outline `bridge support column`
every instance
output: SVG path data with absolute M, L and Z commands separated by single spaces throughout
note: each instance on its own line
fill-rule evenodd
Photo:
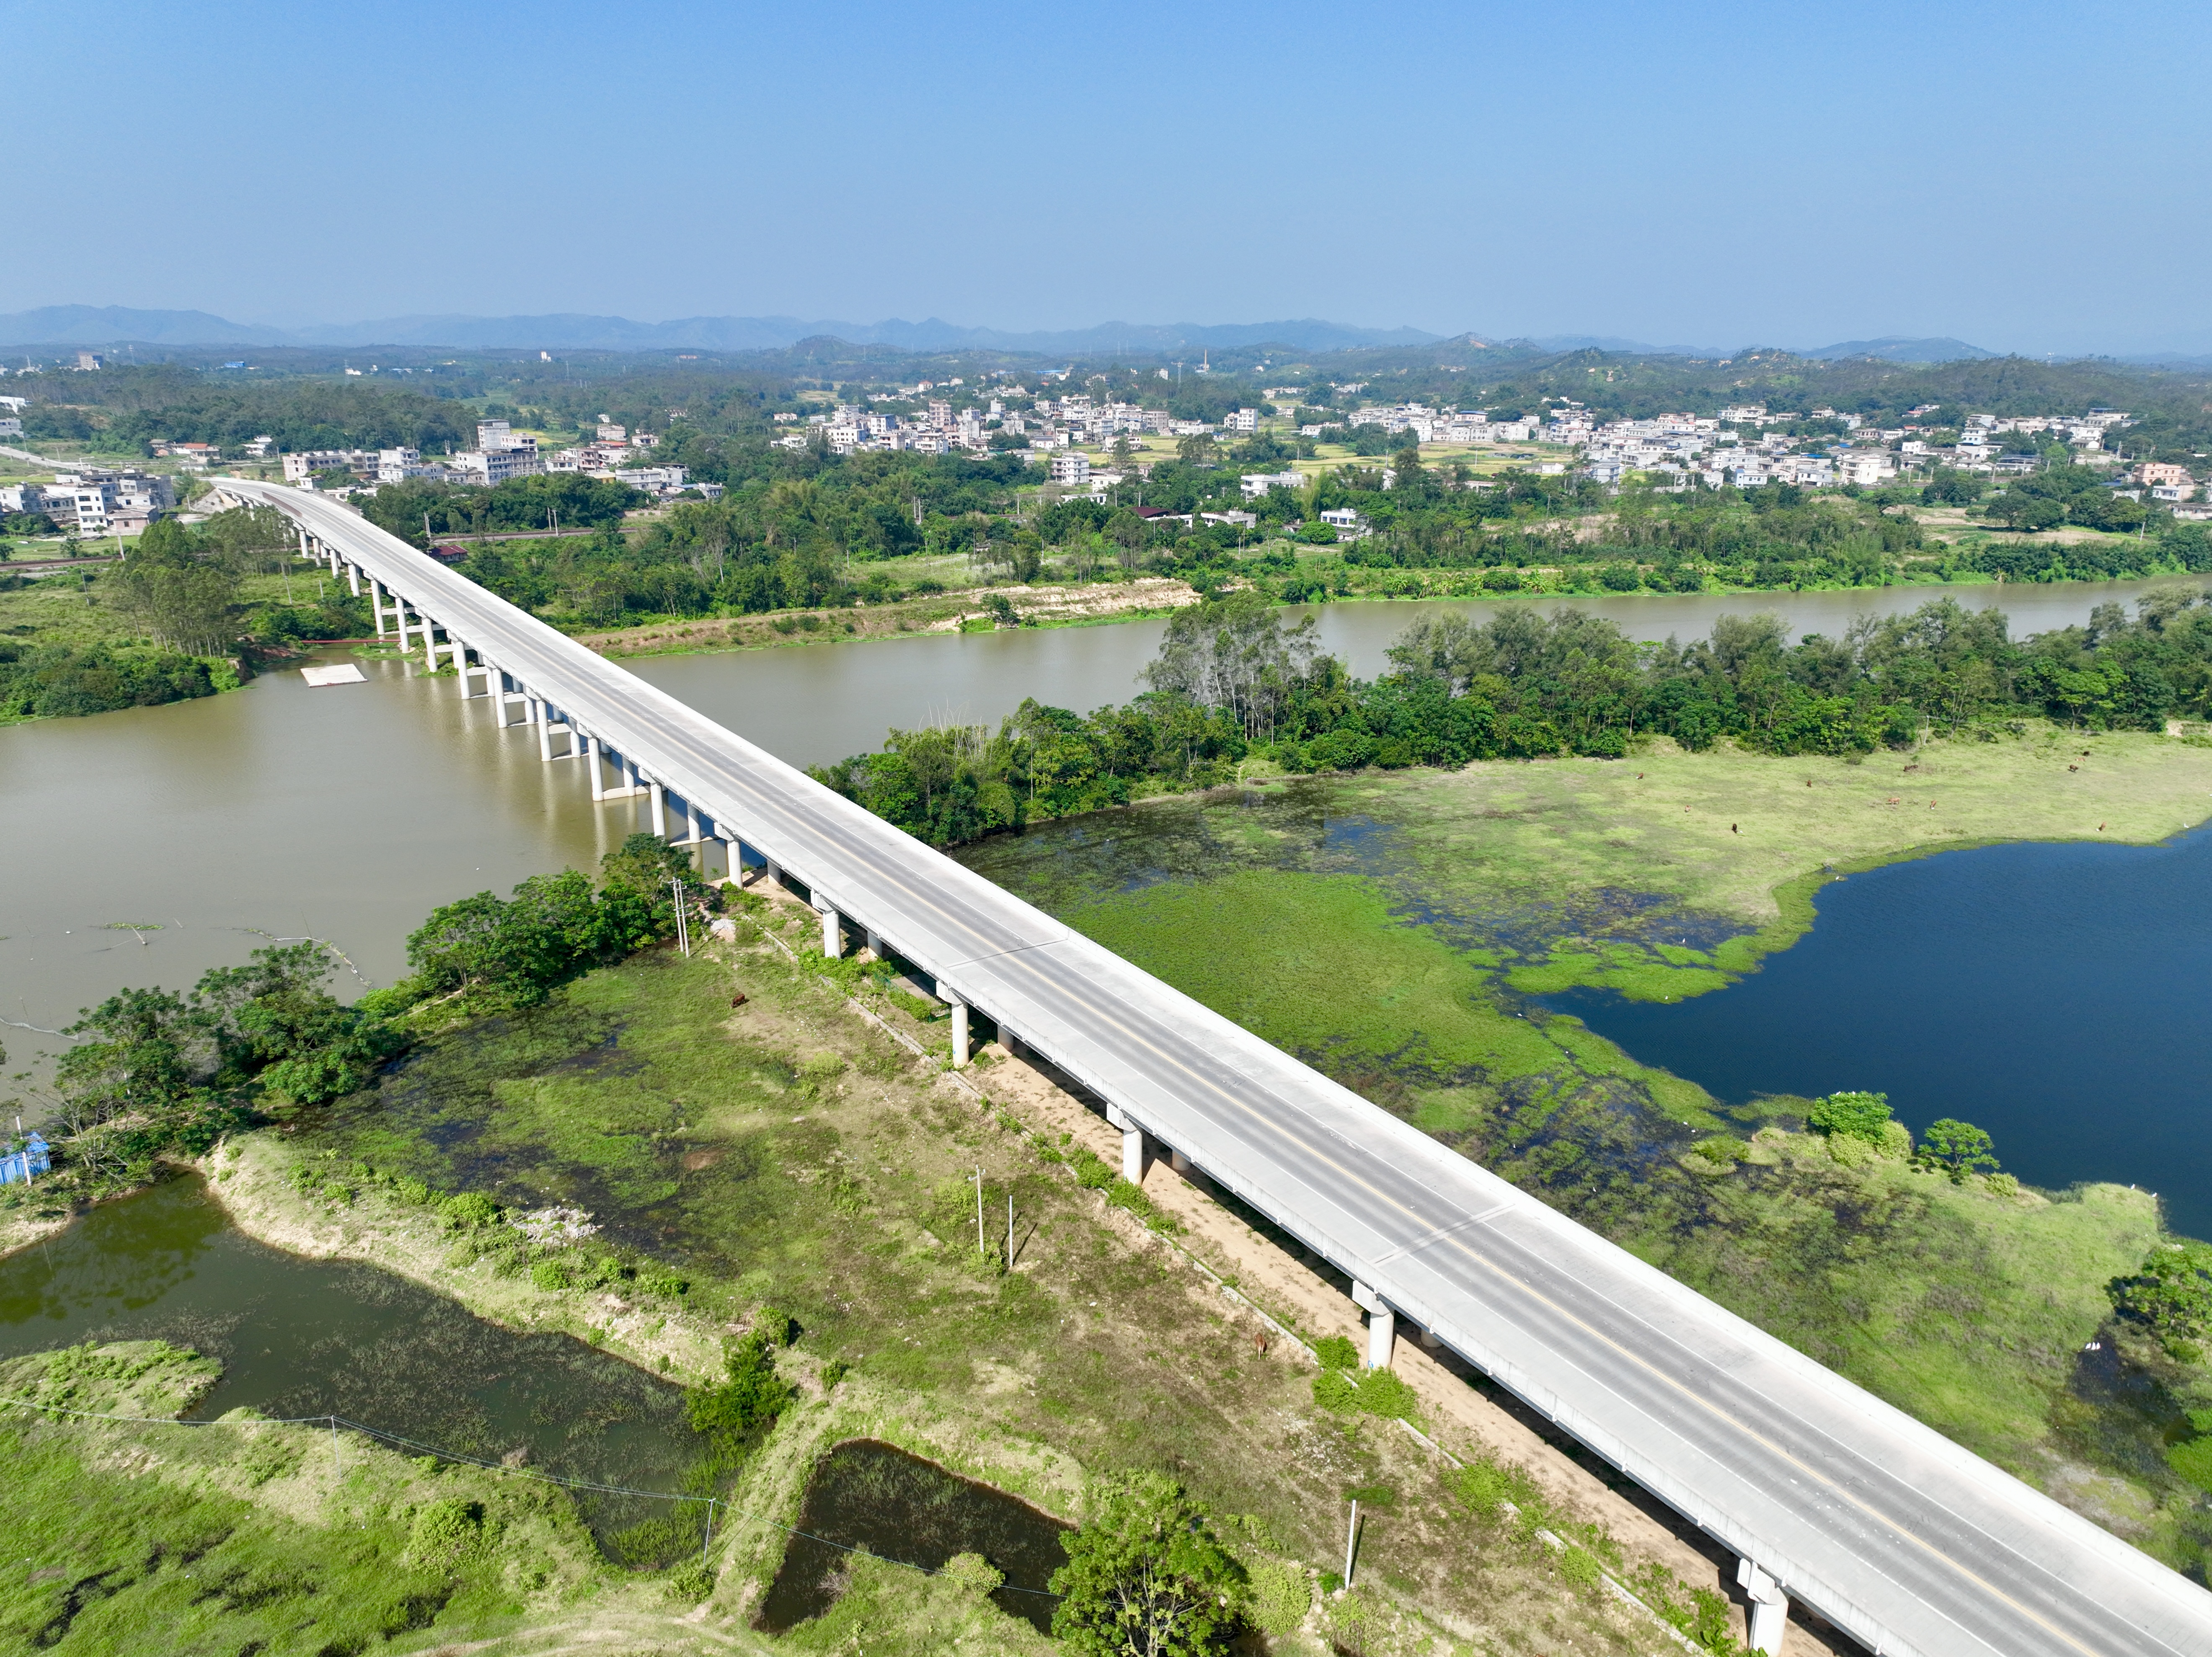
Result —
M 656 780 L 649 785 L 653 834 L 664 842 L 668 837 L 665 794 L 662 785 Z
M 955 1068 L 965 1068 L 970 1061 L 969 1010 L 966 1003 L 951 999 L 948 1003 L 951 1016 L 951 1039 L 952 1063 Z
M 725 871 L 722 877 L 724 883 L 742 886 L 743 863 L 740 841 L 732 837 L 717 835 L 725 855 Z
M 704 837 L 696 804 L 687 798 L 685 801 L 686 840 L 696 846 Z M 703 851 L 698 853 L 701 870 L 704 873 L 705 865 Z
M 386 633 L 385 592 L 381 581 L 372 576 L 370 585 L 376 635 L 380 640 Z
M 495 727 L 504 730 L 508 725 L 510 703 L 514 692 L 512 678 L 505 671 L 495 668 L 491 671 L 488 683 L 495 701 Z
M 360 568 L 349 561 L 344 568 L 351 590 L 352 596 L 361 596 Z
M 825 958 L 841 958 L 844 951 L 842 918 L 834 907 L 821 905 L 817 898 L 817 911 L 821 918 L 823 931 L 823 950 Z
M 437 625 L 426 617 L 420 618 L 425 652 L 425 664 L 428 671 L 435 673 L 438 665 L 438 646 L 435 637 Z
M 549 708 L 542 702 L 533 701 L 532 706 L 533 717 L 537 724 L 541 762 L 550 762 L 554 756 L 551 750 L 551 725 Z
M 640 791 L 640 778 L 635 762 L 625 754 L 622 758 L 622 774 L 623 780 L 623 794 L 634 795 Z
M 764 859 L 763 877 L 767 883 L 780 889 L 783 886 L 784 873 L 781 866 L 771 859 Z
M 586 751 L 591 797 L 594 803 L 601 802 L 605 796 L 601 762 L 601 750 L 599 739 L 594 736 L 586 738 Z
M 1748 1558 L 1739 1558 L 1736 1578 L 1750 1602 L 1747 1645 L 1750 1650 L 1774 1656 L 1781 1652 L 1789 1607 L 1789 1598 L 1774 1579 Z
M 879 936 L 872 929 L 864 928 L 862 932 L 863 944 L 867 951 L 879 961 L 884 958 L 884 950 Z
M 1171 1150 L 1169 1154 L 1169 1161 L 1171 1170 L 1180 1175 L 1189 1175 L 1193 1171 L 1193 1167 L 1188 1157 L 1182 1151 Z
M 1367 1361 L 1369 1369 L 1390 1368 L 1395 1343 L 1395 1314 L 1386 1302 L 1368 1285 L 1354 1281 L 1352 1297 L 1367 1313 L 1369 1338 Z
M 396 594 L 393 613 L 400 654 L 404 657 L 410 648 L 410 630 L 406 600 Z
M 1121 1131 L 1122 1138 L 1121 1176 L 1132 1184 L 1141 1185 L 1152 1148 L 1141 1129 L 1117 1107 L 1109 1104 L 1106 1113 L 1109 1124 Z

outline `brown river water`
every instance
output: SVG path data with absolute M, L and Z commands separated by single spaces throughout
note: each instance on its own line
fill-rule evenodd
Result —
M 388 983 L 403 973 L 404 937 L 434 905 L 567 865 L 588 867 L 641 822 L 639 802 L 592 803 L 576 762 L 541 762 L 527 729 L 495 730 L 485 701 L 460 701 L 454 680 L 422 677 L 411 664 L 376 661 L 365 684 L 311 690 L 295 670 L 275 671 L 239 693 L 183 704 L 0 728 L 0 1031 L 15 1070 L 62 1045 L 48 1034 L 118 986 L 155 983 L 177 990 L 273 938 L 314 937 L 334 942 L 358 970 L 348 984 Z M 1158 620 L 1088 628 L 934 636 L 629 661 L 641 676 L 794 763 L 814 764 L 877 746 L 887 728 L 952 717 L 994 722 L 1029 695 L 1082 711 L 1133 695 L 1164 624 Z M 1860 614 L 1908 610 L 1945 591 L 1968 604 L 2006 607 L 2016 635 L 2083 620 L 2098 602 L 2131 602 L 2149 582 L 1796 594 L 1619 598 L 1581 601 L 1644 639 L 1700 636 L 1719 613 L 1773 610 L 1799 632 L 1838 633 Z M 1365 603 L 1319 606 L 1321 641 L 1366 675 L 1384 668 L 1387 645 L 1417 614 L 1449 609 L 1486 614 L 1497 605 Z

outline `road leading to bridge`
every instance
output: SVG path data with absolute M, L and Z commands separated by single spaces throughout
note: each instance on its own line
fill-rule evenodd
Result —
M 223 479 L 231 496 L 278 506 L 333 555 L 408 598 L 417 612 L 806 885 L 819 907 L 833 907 L 1105 1099 L 1116 1111 L 1304 1242 L 1875 1651 L 1944 1657 L 2212 1653 L 2212 1594 L 1279 1051 L 340 507 L 301 490 Z

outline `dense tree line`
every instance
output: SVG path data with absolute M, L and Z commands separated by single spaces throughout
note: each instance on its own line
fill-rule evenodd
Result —
M 1664 735 L 1694 751 L 1728 738 L 1761 753 L 1847 755 L 1908 744 L 1929 733 L 1989 735 L 2031 716 L 2087 729 L 2160 729 L 2169 716 L 2212 717 L 2212 600 L 2180 586 L 2148 596 L 2132 620 L 2115 604 L 2099 607 L 2089 623 L 2014 641 L 2000 611 L 1968 611 L 1949 598 L 1856 624 L 1839 640 L 1811 635 L 1794 644 L 1774 616 L 1722 616 L 1704 640 L 1638 646 L 1610 620 L 1575 610 L 1506 610 L 1485 624 L 1451 614 L 1416 622 L 1390 649 L 1393 672 L 1359 681 L 1249 590 L 1178 614 L 1150 671 L 1152 691 L 1086 717 L 1029 701 L 994 733 L 981 726 L 892 731 L 884 750 L 814 770 L 817 779 L 916 835 L 942 844 L 1232 778 L 1240 762 L 1261 756 L 1293 772 L 1462 764 L 1479 759 L 1625 756 L 1640 738 Z
M 370 1086 L 380 1069 L 410 1045 L 405 1015 L 430 1003 L 482 1014 L 540 1003 L 562 982 L 672 935 L 678 901 L 703 912 L 715 902 L 712 890 L 690 880 L 686 856 L 651 835 L 635 835 L 604 860 L 599 882 L 574 871 L 525 880 L 507 901 L 485 891 L 435 910 L 407 942 L 411 976 L 346 1006 L 327 991 L 333 962 L 324 945 L 307 940 L 257 950 L 245 966 L 210 969 L 187 995 L 157 988 L 125 988 L 86 1012 L 65 1032 L 76 1043 L 57 1063 L 58 1168 L 85 1195 L 143 1182 L 164 1154 L 202 1154 L 224 1133 L 319 1106 Z
M 37 385 L 22 416 L 26 437 L 99 441 L 105 446 L 150 453 L 153 440 L 216 443 L 231 456 L 255 436 L 273 436 L 280 451 L 407 446 L 441 453 L 473 445 L 476 410 L 464 403 L 411 387 L 304 378 L 242 383 L 216 379 L 179 367 L 166 367 L 113 369 Z
M 150 525 L 122 561 L 79 572 L 88 603 L 105 605 L 136 637 L 89 645 L 0 641 L 0 718 L 74 717 L 191 699 L 235 688 L 262 652 L 284 650 L 303 639 L 361 637 L 371 625 L 368 604 L 309 571 L 295 576 L 298 602 L 245 602 L 240 592 L 246 574 L 293 570 L 295 538 L 280 513 L 254 507 L 216 513 L 198 526 L 165 519 Z

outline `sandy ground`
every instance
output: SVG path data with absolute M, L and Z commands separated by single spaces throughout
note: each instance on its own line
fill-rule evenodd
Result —
M 1198 602 L 1198 593 L 1184 580 L 1154 576 L 1133 580 L 1032 586 L 1018 584 L 979 586 L 886 604 L 675 622 L 577 634 L 580 642 L 609 657 L 825 644 L 857 639 L 960 631 L 968 623 L 988 617 L 988 604 L 994 596 L 1007 599 L 1024 624 L 1047 626 L 1170 611 Z M 778 631 L 778 622 L 801 623 L 791 632 Z
M 1657 1560 L 1692 1586 L 1711 1586 L 1743 1610 L 1734 1581 L 1735 1559 L 1658 1502 L 1589 1456 L 1571 1455 L 1568 1441 L 1506 1395 L 1470 1384 L 1474 1372 L 1445 1350 L 1426 1350 L 1417 1336 L 1397 1341 L 1391 1366 L 1419 1394 L 1431 1437 L 1449 1452 L 1483 1451 L 1527 1467 L 1553 1499 L 1577 1518 L 1601 1524 L 1635 1557 Z M 1146 1195 L 1188 1229 L 1182 1245 L 1270 1314 L 1311 1337 L 1340 1334 L 1366 1346 L 1362 1314 L 1329 1271 L 1294 1257 L 1249 1227 L 1208 1193 L 1202 1174 L 1177 1174 L 1165 1162 L 1152 1162 L 1141 1184 Z M 982 1050 L 993 1061 L 974 1078 L 993 1102 L 1054 1136 L 1066 1132 L 1117 1168 L 1121 1165 L 1121 1134 L 1060 1083 L 1042 1060 L 1009 1058 L 994 1043 Z M 1793 1657 L 1859 1653 L 1859 1646 L 1807 1612 L 1792 1617 L 1784 1649 Z M 1117 1215 L 1130 1235 L 1158 1247 L 1133 1218 Z

